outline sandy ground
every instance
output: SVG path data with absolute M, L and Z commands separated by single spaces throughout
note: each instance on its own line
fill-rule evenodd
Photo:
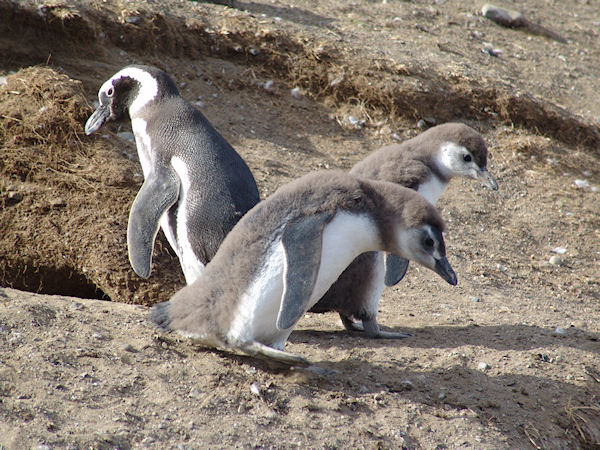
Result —
M 563 42 L 525 30 L 504 29 L 480 15 L 481 3 L 453 1 L 323 2 L 234 2 L 232 6 L 187 1 L 0 2 L 0 63 L 7 84 L 0 86 L 0 285 L 0 376 L 0 446 L 6 448 L 204 448 L 208 447 L 425 448 L 594 448 L 600 446 L 600 220 L 598 214 L 600 175 L 600 105 L 597 100 L 600 13 L 592 2 L 565 3 L 539 0 L 506 4 L 564 38 Z M 142 281 L 132 272 L 126 257 L 125 232 L 129 207 L 142 181 L 134 145 L 125 139 L 129 124 L 108 127 L 102 136 L 86 137 L 82 129 L 101 82 L 128 63 L 154 64 L 169 72 L 180 87 L 249 163 L 264 198 L 284 183 L 313 169 L 348 168 L 378 146 L 417 135 L 419 119 L 465 122 L 482 133 L 491 151 L 490 168 L 501 186 L 495 193 L 471 181 L 454 180 L 437 205 L 447 223 L 446 244 L 460 284 L 453 288 L 434 275 L 412 266 L 402 283 L 386 290 L 380 304 L 380 324 L 414 334 L 402 341 L 375 341 L 344 331 L 336 314 L 306 314 L 285 347 L 336 373 L 325 376 L 302 370 L 273 369 L 253 359 L 200 348 L 188 341 L 157 332 L 146 320 L 148 305 L 168 299 L 185 282 L 163 236 L 159 235 L 152 277 Z

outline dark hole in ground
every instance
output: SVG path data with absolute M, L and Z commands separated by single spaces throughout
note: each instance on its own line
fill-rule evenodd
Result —
M 83 298 L 106 300 L 111 301 L 110 297 L 98 287 L 83 274 L 76 270 L 70 267 L 58 267 L 54 266 L 34 267 L 21 266 L 5 269 L 0 275 L 0 283 L 4 286 L 22 290 L 44 294 L 55 295 L 62 295 Z

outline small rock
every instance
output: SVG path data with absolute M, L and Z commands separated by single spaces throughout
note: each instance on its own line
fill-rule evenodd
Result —
M 481 302 L 481 299 L 478 297 L 471 297 L 471 302 L 475 302 L 476 303 Z
M 168 349 L 168 345 L 167 342 L 163 342 L 162 341 L 161 346 L 163 349 Z
M 66 205 L 66 201 L 63 198 L 59 197 L 57 198 L 55 198 L 50 201 L 50 205 L 55 208 L 62 207 Z
M 94 338 L 100 340 L 104 339 L 104 336 L 100 333 L 93 333 L 92 336 Z
M 438 400 L 444 400 L 446 397 L 446 393 L 442 392 L 441 391 L 438 395 Z
M 403 380 L 400 384 L 403 390 L 409 391 L 413 389 L 414 389 L 414 385 L 412 381 L 408 380 Z
M 583 189 L 586 188 L 590 187 L 590 185 L 588 181 L 586 180 L 576 179 L 575 181 L 574 179 L 574 184 L 578 187 Z
M 138 351 L 138 350 L 134 348 L 131 344 L 126 344 L 121 347 L 121 348 L 124 352 L 125 351 L 133 353 L 137 353 Z
M 556 247 L 552 249 L 552 252 L 557 253 L 555 254 L 561 255 L 565 254 L 567 250 L 563 247 Z
M 558 255 L 554 255 L 549 259 L 549 263 L 552 265 L 559 266 L 563 264 L 563 259 Z
M 136 16 L 130 16 L 125 18 L 125 22 L 127 23 L 136 25 L 140 23 L 141 21 L 140 17 Z
M 72 308 L 77 310 L 81 310 L 85 309 L 85 307 L 82 303 L 74 301 L 73 301 L 70 306 Z
M 260 52 L 259 50 L 254 48 L 250 48 L 249 51 L 249 53 L 253 56 L 257 56 Z
M 554 331 L 555 334 L 560 335 L 565 335 L 567 330 L 559 326 L 557 326 Z
M 490 367 L 487 363 L 483 362 L 480 362 L 478 365 L 478 370 L 485 371 L 487 371 Z
M 257 383 L 252 383 L 250 386 L 250 392 L 256 396 L 260 397 L 261 393 L 260 394 L 260 389 Z
M 204 102 L 203 102 L 199 100 L 198 100 L 194 102 L 194 105 L 200 108 L 204 108 L 205 106 Z
M 268 91 L 272 90 L 274 84 L 273 80 L 269 80 L 265 82 L 263 88 Z
M 9 205 L 18 203 L 22 201 L 23 200 L 23 196 L 21 193 L 12 191 L 7 193 L 6 203 Z
M 482 15 L 490 20 L 500 25 L 507 27 L 517 27 L 521 25 L 525 19 L 523 15 L 519 12 L 512 10 L 502 8 L 489 4 L 485 4 L 482 8 Z
M 120 138 L 127 141 L 132 142 L 136 141 L 135 140 L 135 137 L 133 133 L 129 132 L 119 132 L 115 135 Z
M 5 76 L 0 76 L 0 85 L 7 84 L 7 77 Z
M 496 57 L 500 57 L 502 54 L 503 53 L 501 49 L 487 47 L 482 50 L 482 51 L 489 54 L 491 56 Z
M 302 93 L 299 87 L 294 87 L 290 92 L 293 97 L 297 99 L 303 98 L 302 97 Z
M 188 394 L 189 397 L 192 398 L 198 398 L 204 393 L 197 387 L 193 387 Z
M 182 81 L 179 85 L 180 89 L 185 89 L 186 86 L 187 88 L 188 83 L 184 81 Z

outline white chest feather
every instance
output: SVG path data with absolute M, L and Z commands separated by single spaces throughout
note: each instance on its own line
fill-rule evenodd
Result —
M 204 264 L 197 258 L 189 239 L 187 219 L 189 206 L 189 199 L 188 194 L 190 187 L 190 180 L 187 166 L 179 157 L 173 157 L 170 161 L 180 180 L 180 188 L 176 224 L 176 244 L 181 265 L 188 285 L 192 283 L 201 273 L 204 268 Z M 165 214 L 162 218 L 167 218 Z
M 417 192 L 423 196 L 428 202 L 434 205 L 445 190 L 447 183 L 441 180 L 435 175 L 431 175 L 428 180 L 421 184 L 418 189 Z
M 271 247 L 259 272 L 245 293 L 241 296 L 235 316 L 228 335 L 230 339 L 245 341 L 257 341 L 281 350 L 294 327 L 279 331 L 276 324 L 284 290 L 285 254 L 283 246 L 280 240 Z M 332 221 L 325 227 L 322 238 L 321 260 L 316 281 L 306 309 L 310 308 L 320 299 L 348 265 L 362 252 L 379 249 L 379 236 L 372 221 L 367 216 L 359 216 L 346 213 L 338 213 Z
M 133 134 L 134 133 L 138 155 L 144 176 L 146 179 L 152 168 L 153 157 L 152 152 L 152 143 L 150 135 L 147 132 L 147 124 L 145 120 L 140 118 L 133 118 L 131 121 Z
M 260 269 L 248 288 L 241 296 L 228 335 L 231 340 L 239 340 L 244 342 L 257 341 L 270 345 L 276 348 L 283 349 L 283 345 L 289 333 L 284 336 L 282 342 L 280 338 L 281 330 L 277 329 L 276 322 L 283 292 L 283 278 L 284 256 L 283 245 L 279 239 L 268 251 Z

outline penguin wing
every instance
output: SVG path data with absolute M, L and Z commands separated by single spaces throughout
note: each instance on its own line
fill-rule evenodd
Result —
M 393 254 L 386 253 L 385 258 L 385 286 L 392 286 L 396 284 L 403 279 L 407 270 L 409 264 L 409 260 L 405 259 Z
M 180 181 L 175 172 L 171 167 L 164 164 L 157 164 L 145 180 L 132 205 L 129 217 L 127 236 L 129 259 L 134 270 L 140 277 L 147 278 L 150 274 L 154 241 L 159 228 L 160 217 L 179 199 Z
M 324 228 L 332 215 L 328 213 L 319 213 L 292 221 L 285 226 L 282 235 L 282 242 L 284 249 L 284 284 L 281 304 L 276 326 L 282 330 L 293 326 L 308 309 L 308 304 L 316 282 L 321 262 L 322 238 Z

